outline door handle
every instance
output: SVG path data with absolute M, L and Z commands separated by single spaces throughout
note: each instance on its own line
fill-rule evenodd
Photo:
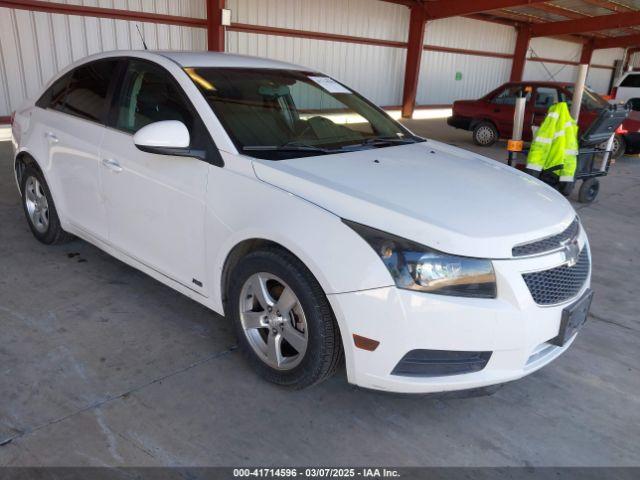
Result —
M 115 172 L 120 172 L 123 170 L 119 163 L 116 160 L 112 159 L 102 159 L 102 164 L 106 167 Z
M 60 142 L 59 141 L 58 137 L 53 133 L 51 132 L 47 132 L 44 134 L 48 141 L 53 144 L 56 143 Z

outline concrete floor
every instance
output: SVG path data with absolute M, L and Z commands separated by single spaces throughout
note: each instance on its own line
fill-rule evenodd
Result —
M 627 157 L 618 162 L 612 174 L 603 181 L 599 199 L 591 206 L 575 204 L 590 236 L 594 260 L 593 285 L 596 295 L 590 320 L 570 350 L 550 366 L 487 397 L 460 399 L 398 396 L 359 390 L 346 383 L 344 371 L 317 387 L 301 392 L 287 391 L 259 380 L 234 350 L 234 340 L 229 323 L 199 305 L 79 240 L 63 246 L 46 247 L 32 238 L 23 215 L 11 173 L 8 143 L 0 143 L 0 460 L 0 465 L 287 465 L 330 464 L 416 466 L 543 466 L 587 466 L 640 465 L 640 333 L 638 284 L 640 280 L 640 159 Z M 447 128 L 441 120 L 409 122 L 418 133 L 470 148 L 470 134 Z M 499 158 L 504 152 L 498 147 L 478 151 Z

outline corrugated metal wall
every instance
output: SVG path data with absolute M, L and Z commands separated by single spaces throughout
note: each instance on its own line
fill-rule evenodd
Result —
M 9 114 L 25 97 L 34 95 L 51 76 L 72 61 L 96 52 L 117 49 L 142 48 L 134 22 L 33 12 L 0 8 L 0 116 Z M 423 55 L 417 101 L 419 105 L 449 104 L 460 98 L 476 98 L 508 80 L 512 59 L 428 50 L 430 46 L 512 55 L 515 43 L 515 30 L 509 26 L 457 17 L 427 23 L 424 42 L 427 48 Z M 352 86 L 380 105 L 393 106 L 401 104 L 406 52 L 403 48 L 240 31 L 227 31 L 227 51 L 276 58 L 323 71 Z M 409 8 L 378 0 L 226 0 L 234 23 L 368 38 L 406 43 L 409 19 Z M 206 14 L 205 0 L 65 0 L 69 3 L 204 18 Z M 140 24 L 150 48 L 202 50 L 206 48 L 206 31 L 202 29 L 145 23 Z M 529 55 L 563 61 L 578 61 L 581 51 L 580 44 L 555 39 L 534 38 Z M 527 61 L 524 76 L 528 80 L 574 81 L 576 66 L 549 62 Z M 592 68 L 587 82 L 598 91 L 606 92 L 612 70 Z M 623 54 L 622 48 L 594 52 L 593 64 L 610 65 Z
M 592 89 L 601 94 L 607 94 L 611 85 L 611 81 L 614 73 L 612 69 L 607 69 L 591 67 L 588 74 L 587 83 Z M 614 48 L 593 51 L 592 65 L 600 65 L 613 67 L 616 60 L 619 60 L 623 58 L 625 50 L 621 48 Z
M 321 71 L 352 87 L 379 105 L 388 106 L 399 105 L 402 95 L 402 84 L 406 53 L 406 49 L 340 42 L 238 32 L 227 32 L 227 51 L 237 53 L 272 58 L 297 64 Z
M 391 106 L 400 105 L 406 49 L 351 43 L 229 31 L 227 35 L 227 51 L 234 53 L 263 56 L 286 61 L 322 71 L 349 85 L 380 105 Z M 406 42 L 409 14 L 407 7 L 375 0 L 257 0 L 228 0 L 227 6 L 232 10 L 232 22 L 237 23 L 396 41 Z
M 582 48 L 581 44 L 572 42 L 559 40 L 551 38 L 533 38 L 530 43 L 529 54 L 529 58 L 546 58 L 572 62 L 578 62 L 580 59 Z M 527 60 L 525 67 L 523 78 L 525 80 L 531 80 L 569 82 L 575 81 L 577 73 L 577 67 L 573 65 Z
M 508 58 L 501 58 L 436 51 L 425 51 L 421 65 L 417 102 L 420 105 L 440 105 L 449 104 L 458 99 L 478 98 L 508 80 L 512 61 Z M 512 54 L 515 42 L 515 30 L 508 26 L 458 17 L 429 22 L 426 27 L 424 45 L 508 54 Z
M 140 26 L 149 48 L 199 50 L 206 49 L 206 33 L 204 29 L 129 21 L 76 16 L 0 8 L 0 116 L 7 115 L 19 106 L 24 98 L 34 96 L 44 84 L 57 72 L 73 61 L 94 53 L 118 49 L 141 49 L 142 45 L 135 24 Z M 74 2 L 59 2 L 101 7 L 132 10 L 201 18 L 206 16 L 204 0 L 83 0 Z
M 227 6 L 232 12 L 232 21 L 240 23 L 301 30 L 398 41 L 406 41 L 408 28 L 409 10 L 405 7 L 377 0 L 227 0 Z

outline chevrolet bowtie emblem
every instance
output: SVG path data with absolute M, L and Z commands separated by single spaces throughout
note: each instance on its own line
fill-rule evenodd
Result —
M 577 263 L 579 255 L 579 246 L 576 238 L 570 240 L 563 244 L 563 251 L 565 255 L 565 259 L 566 263 L 569 267 L 573 267 Z

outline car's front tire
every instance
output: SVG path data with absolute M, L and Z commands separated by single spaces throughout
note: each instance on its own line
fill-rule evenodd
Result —
M 342 360 L 342 347 L 339 330 L 328 300 L 320 285 L 311 273 L 295 256 L 283 249 L 270 248 L 252 252 L 239 261 L 232 273 L 228 297 L 228 312 L 234 324 L 240 350 L 260 376 L 273 383 L 298 389 L 304 388 L 320 382 L 332 375 Z
M 47 183 L 42 174 L 39 170 L 31 165 L 27 165 L 23 170 L 21 176 L 21 188 L 23 209 L 30 228 L 35 238 L 41 242 L 48 245 L 65 243 L 73 239 L 74 237 L 62 229 L 51 193 Z

